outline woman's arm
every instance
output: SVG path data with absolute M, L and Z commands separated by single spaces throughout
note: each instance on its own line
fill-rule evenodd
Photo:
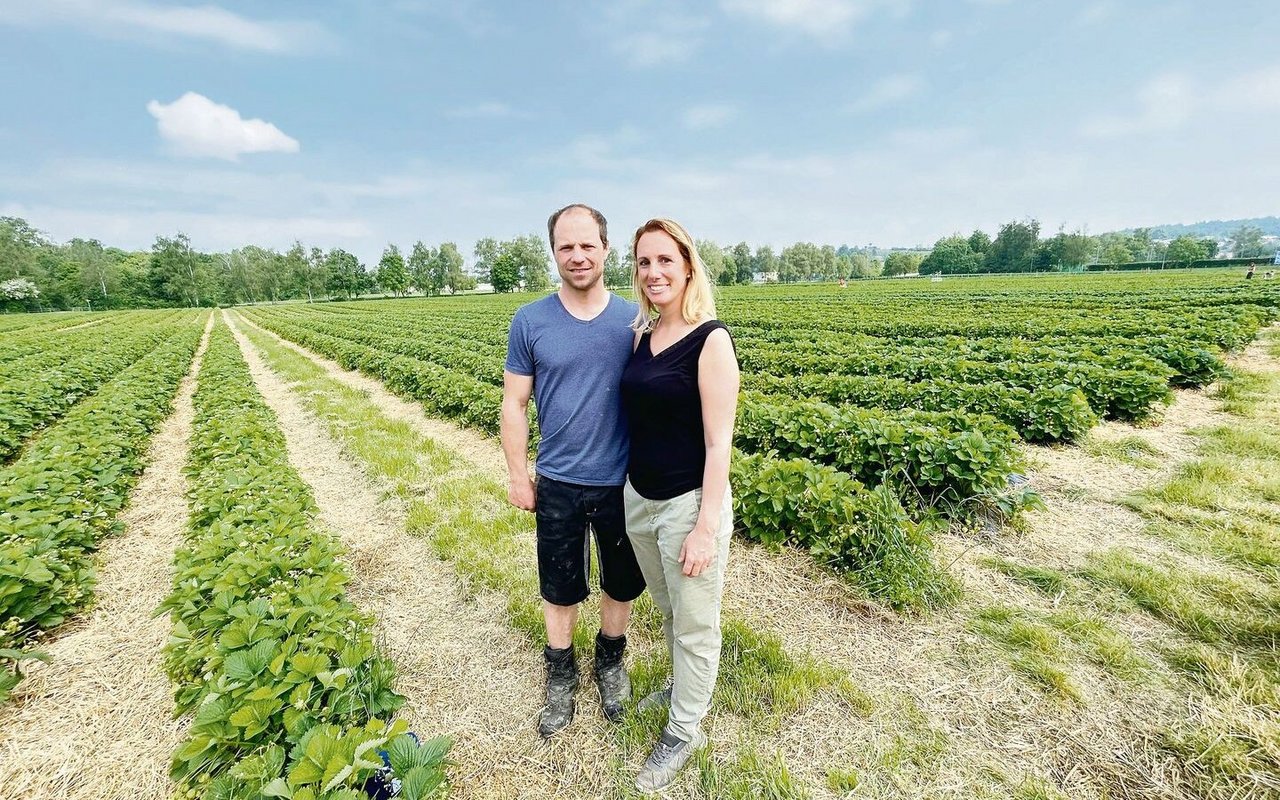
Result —
M 708 336 L 699 358 L 699 384 L 706 451 L 701 503 L 696 524 L 682 547 L 680 558 L 685 576 L 697 576 L 709 565 L 714 556 L 723 499 L 728 488 L 730 458 L 739 384 L 739 371 L 730 336 L 725 329 L 717 329 Z

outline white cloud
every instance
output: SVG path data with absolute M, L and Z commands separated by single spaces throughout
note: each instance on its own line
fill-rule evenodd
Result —
M 697 52 L 710 25 L 710 21 L 704 17 L 689 14 L 682 3 L 675 0 L 617 0 L 604 6 L 600 18 L 593 24 L 597 34 L 608 43 L 609 48 L 631 67 L 646 69 L 685 63 Z
M 726 14 L 746 17 L 785 29 L 792 30 L 817 39 L 830 42 L 841 38 L 848 34 L 854 24 L 869 15 L 877 5 L 895 5 L 874 0 L 721 0 L 720 7 Z
M 207 41 L 239 49 L 284 53 L 325 48 L 333 45 L 333 37 L 317 23 L 281 20 L 271 21 L 253 20 L 215 5 L 183 6 L 161 5 L 133 0 L 0 0 L 0 21 L 33 27 L 63 25 L 77 28 L 94 35 L 140 37 L 154 44 L 171 45 L 174 37 Z
M 903 101 L 918 93 L 922 87 L 922 82 L 917 76 L 901 74 L 886 77 L 873 84 L 867 92 L 848 107 L 850 111 L 861 113 L 877 110 Z
M 479 103 L 464 107 L 447 110 L 445 116 L 458 119 L 488 119 L 521 118 L 529 116 L 513 108 L 507 104 L 493 101 Z
M 721 104 L 707 104 L 688 108 L 683 115 L 683 125 L 690 130 L 703 130 L 721 126 L 736 116 L 737 110 L 733 106 Z
M 1080 133 L 1088 138 L 1104 139 L 1149 135 L 1174 131 L 1187 127 L 1195 118 L 1237 118 L 1280 111 L 1280 63 L 1228 77 L 1212 83 L 1194 81 L 1183 75 L 1172 73 L 1158 76 L 1140 87 L 1130 102 L 1135 109 L 1127 114 L 1100 115 L 1089 118 L 1080 126 Z
M 1119 10 L 1112 0 L 1099 0 L 1089 4 L 1080 10 L 1076 17 L 1076 24 L 1083 27 L 1098 25 L 1111 20 Z
M 1212 93 L 1212 99 L 1225 110 L 1239 112 L 1274 110 L 1280 110 L 1280 64 L 1238 75 L 1225 81 L 1219 90 Z
M 1133 101 L 1134 111 L 1127 114 L 1098 116 L 1086 120 L 1079 131 L 1086 137 L 1105 139 L 1139 135 L 1147 135 L 1175 130 L 1181 127 L 1190 119 L 1196 100 L 1192 86 L 1184 76 L 1176 74 L 1166 74 L 1155 78 L 1140 88 Z
M 188 92 L 177 100 L 167 105 L 154 100 L 147 103 L 147 111 L 156 118 L 159 133 L 179 155 L 198 157 L 212 157 L 235 161 L 241 154 L 266 152 L 297 153 L 300 148 L 297 140 L 285 134 L 274 125 L 259 119 L 243 119 L 234 108 L 214 102 L 198 93 Z

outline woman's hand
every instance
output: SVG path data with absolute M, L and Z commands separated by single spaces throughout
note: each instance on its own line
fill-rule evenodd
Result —
M 708 528 L 696 526 L 683 542 L 678 560 L 683 566 L 682 573 L 688 577 L 697 577 L 713 562 L 715 555 L 715 534 Z

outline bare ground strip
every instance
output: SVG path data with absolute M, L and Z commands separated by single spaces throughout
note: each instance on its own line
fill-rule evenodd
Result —
M 154 618 L 152 612 L 170 590 L 173 552 L 182 542 L 188 515 L 183 472 L 193 417 L 192 395 L 212 324 L 211 317 L 187 374 L 179 385 L 173 414 L 156 430 L 147 455 L 148 464 L 120 517 L 125 526 L 121 535 L 105 542 L 99 554 L 94 609 L 57 632 L 58 638 L 43 648 L 51 657 L 50 664 L 33 663 L 9 706 L 0 711 L 0 798 L 56 798 L 106 800 L 160 799 L 173 795 L 168 773 L 169 756 L 181 739 L 183 723 L 172 719 L 171 686 L 162 666 L 162 649 L 171 628 L 166 617 Z

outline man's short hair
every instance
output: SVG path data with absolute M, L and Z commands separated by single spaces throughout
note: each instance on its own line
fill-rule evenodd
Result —
M 566 212 L 573 209 L 581 209 L 589 213 L 598 226 L 601 242 L 604 246 L 608 247 L 607 223 L 606 219 L 602 213 L 594 208 L 580 203 L 574 203 L 566 206 L 554 212 L 548 220 L 548 232 L 550 244 L 553 252 L 555 248 L 554 229 L 560 217 Z

